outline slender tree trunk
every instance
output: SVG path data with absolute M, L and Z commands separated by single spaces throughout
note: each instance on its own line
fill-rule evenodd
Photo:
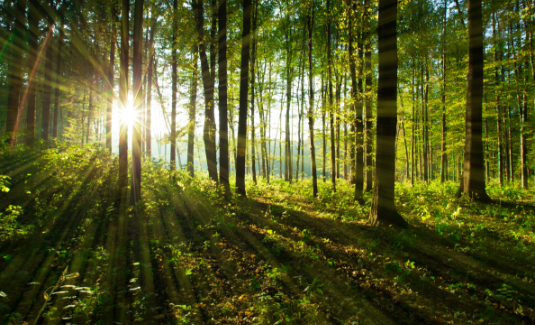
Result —
M 364 140 L 365 156 L 365 165 L 366 181 L 364 191 L 368 192 L 372 190 L 373 160 L 373 135 L 372 130 L 373 124 L 372 105 L 372 76 L 371 35 L 365 40 L 365 88 L 366 92 L 365 111 L 365 128 L 364 132 L 365 136 Z M 368 11 L 367 5 L 366 7 L 366 11 Z
M 317 197 L 318 192 L 317 183 L 317 176 L 316 159 L 314 137 L 314 104 L 313 63 L 312 53 L 313 49 L 313 40 L 314 18 L 314 10 L 311 4 L 310 12 L 307 16 L 308 42 L 308 66 L 309 72 L 308 76 L 309 78 L 308 82 L 309 86 L 309 105 L 308 116 L 309 132 L 310 144 L 311 164 L 311 168 L 313 191 L 313 197 Z
M 324 80 L 324 75 L 322 72 L 322 78 L 321 82 L 322 88 L 322 121 L 322 133 L 323 141 L 322 139 L 323 152 L 322 150 L 323 158 L 322 162 L 323 174 L 323 182 L 327 181 L 326 180 L 326 165 L 327 161 L 326 156 L 326 102 L 326 88 L 323 78 Z
M 116 43 L 116 34 L 117 36 L 115 20 L 118 20 L 116 6 L 115 2 L 112 2 L 111 7 L 112 14 L 111 12 L 112 23 L 110 41 L 110 52 L 108 72 L 107 95 L 106 123 L 106 147 L 112 154 L 112 122 L 113 104 L 114 96 L 113 92 L 114 86 L 114 74 Z
M 38 2 L 35 0 L 30 0 L 29 3 L 28 19 L 29 23 L 28 42 L 29 49 L 28 54 L 28 69 L 31 73 L 28 87 L 29 87 L 27 96 L 26 129 L 26 144 L 31 148 L 33 148 L 35 136 L 35 124 L 36 102 L 36 85 L 35 72 L 38 62 L 38 41 L 40 16 L 38 8 Z
M 252 20 L 253 27 L 252 38 L 251 78 L 251 145 L 251 164 L 253 181 L 255 185 L 257 185 L 256 166 L 256 161 L 255 138 L 255 121 L 254 117 L 255 103 L 255 75 L 256 53 L 256 34 L 257 4 L 256 0 L 253 5 Z
M 286 63 L 287 81 L 286 90 L 287 106 L 286 111 L 285 134 L 285 181 L 292 182 L 292 168 L 291 153 L 292 149 L 291 145 L 290 122 L 290 115 L 292 83 L 292 68 L 291 63 L 292 59 L 291 38 L 291 30 L 290 19 L 288 15 L 288 24 L 286 32 L 287 52 Z
M 25 47 L 23 39 L 26 27 L 25 28 L 26 21 L 24 13 L 26 6 L 26 0 L 18 0 L 14 5 L 15 18 L 14 28 L 12 32 L 12 42 L 10 48 L 9 59 L 10 59 L 8 71 L 9 81 L 9 88 L 7 108 L 6 132 L 8 135 L 7 141 L 12 149 L 16 139 L 16 133 L 20 110 L 19 107 L 20 95 L 22 84 L 22 62 Z M 48 47 L 47 49 L 47 61 L 45 67 L 45 80 L 47 70 L 50 75 L 51 56 L 48 58 Z M 49 90 L 48 96 L 51 95 Z M 50 97 L 49 98 L 49 106 L 50 104 Z M 47 139 L 48 141 L 48 132 Z
M 220 156 L 220 182 L 224 188 L 224 193 L 225 197 L 230 198 L 231 192 L 229 182 L 229 150 L 228 127 L 227 86 L 227 32 L 227 0 L 219 0 L 218 17 L 218 57 L 219 99 L 219 124 L 220 130 L 219 134 Z
M 249 63 L 251 18 L 251 0 L 243 0 L 243 20 L 242 39 L 241 60 L 240 83 L 239 115 L 238 130 L 238 148 L 236 172 L 236 179 L 237 193 L 244 197 L 246 196 L 245 181 L 246 154 L 247 138 L 247 103 L 249 79 Z
M 142 67 L 143 45 L 143 12 L 144 0 L 135 0 L 134 17 L 133 62 L 133 78 L 134 106 L 135 116 L 142 116 L 143 95 L 142 84 L 143 74 Z M 131 198 L 133 198 L 130 204 L 135 207 L 137 203 L 141 201 L 141 153 L 142 139 L 141 135 L 142 129 L 141 121 L 137 118 L 132 125 L 132 179 Z
M 42 120 L 42 138 L 45 142 L 49 140 L 50 124 L 50 107 L 51 103 L 52 83 L 53 57 L 53 38 L 51 37 L 48 41 L 46 45 L 46 54 L 44 72 L 43 97 Z M 54 22 L 52 18 L 48 16 L 48 25 L 50 29 L 53 29 Z
M 60 85 L 62 81 L 61 76 L 62 52 L 64 34 L 63 30 L 64 24 L 64 19 L 62 16 L 60 19 L 59 33 L 57 42 L 56 65 L 56 73 L 55 94 L 54 98 L 55 100 L 54 105 L 53 128 L 52 134 L 53 138 L 57 138 L 58 134 L 59 105 Z
M 92 120 L 93 102 L 94 82 L 93 69 L 90 69 L 89 86 L 89 95 L 88 112 L 87 125 L 86 140 L 86 144 L 90 144 L 91 124 Z
M 466 128 L 465 153 L 464 155 L 463 186 L 460 191 L 475 199 L 489 202 L 490 198 L 485 191 L 484 165 L 482 138 L 482 108 L 483 86 L 483 25 L 481 0 L 468 0 L 469 60 L 467 82 Z
M 373 201 L 371 211 L 374 225 L 393 225 L 401 227 L 408 227 L 407 223 L 397 211 L 394 200 L 395 190 L 395 142 L 397 119 L 397 70 L 398 66 L 397 51 L 397 26 L 396 22 L 397 12 L 397 0 L 379 0 L 378 38 L 379 60 L 379 69 L 377 104 L 377 143 L 376 147 L 377 169 L 375 181 Z
M 335 113 L 335 109 L 333 103 L 333 96 L 332 73 L 333 66 L 332 59 L 331 36 L 331 27 L 332 23 L 329 18 L 327 25 L 327 70 L 329 106 L 330 118 L 331 140 L 331 173 L 332 191 L 336 193 L 336 171 L 335 169 L 336 165 L 335 142 L 334 117 Z M 327 0 L 327 12 L 331 11 L 330 10 L 330 0 Z
M 447 164 L 447 152 L 446 139 L 447 135 L 446 116 L 446 31 L 447 33 L 446 24 L 447 6 L 446 4 L 444 9 L 443 26 L 442 63 L 442 87 L 441 92 L 442 114 L 442 129 L 441 152 L 441 174 L 440 179 L 441 185 L 447 178 L 447 172 L 446 168 Z
M 507 140 L 508 142 L 508 151 L 509 163 L 510 173 L 509 171 L 510 179 L 510 183 L 514 185 L 515 180 L 514 179 L 514 172 L 513 145 L 513 141 L 511 123 L 511 105 L 512 104 L 508 103 L 508 116 L 507 120 L 508 126 L 507 124 L 508 132 Z
M 178 21 L 178 0 L 173 0 L 172 42 L 172 73 L 171 77 L 172 85 L 172 102 L 171 119 L 170 142 L 170 168 L 173 169 L 176 167 L 176 117 L 177 93 L 178 89 L 177 84 L 177 65 L 178 55 L 177 51 L 178 43 L 177 45 Z M 202 6 L 202 0 L 200 0 L 200 5 L 198 6 Z
M 120 69 L 120 80 L 119 91 L 122 110 L 126 109 L 128 101 L 128 76 L 129 54 L 129 0 L 122 0 L 121 34 L 121 46 L 120 61 L 121 65 Z M 127 186 L 128 170 L 128 126 L 125 120 L 121 118 L 120 123 L 119 148 L 119 186 L 122 190 Z
M 356 151 L 355 188 L 354 199 L 361 204 L 365 201 L 363 199 L 364 179 L 364 159 L 363 155 L 364 137 L 363 122 L 362 118 L 363 114 L 363 99 L 364 95 L 363 82 L 363 70 L 364 63 L 363 57 L 364 51 L 363 46 L 364 36 L 364 32 L 361 28 L 361 32 L 358 38 L 359 64 L 359 78 L 357 83 L 356 77 L 352 77 L 353 91 L 354 93 L 353 97 L 356 115 L 355 119 L 356 137 Z M 350 73 L 354 74 L 354 70 Z
M 196 112 L 197 89 L 198 79 L 198 50 L 196 46 L 193 49 L 193 62 L 192 83 L 190 96 L 189 115 L 188 137 L 187 158 L 187 168 L 191 177 L 194 177 L 194 146 L 195 136 Z M 220 96 L 220 101 L 222 100 Z
M 152 88 L 153 80 L 154 58 L 154 38 L 156 27 L 157 18 L 153 16 L 152 20 L 152 24 L 150 32 L 149 49 L 148 67 L 147 78 L 147 85 L 146 122 L 145 129 L 146 127 L 145 143 L 146 141 L 146 157 L 150 160 L 152 156 Z

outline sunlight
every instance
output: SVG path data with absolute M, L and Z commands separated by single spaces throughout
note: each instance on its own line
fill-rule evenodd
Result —
M 125 123 L 129 128 L 133 126 L 136 121 L 137 115 L 137 113 L 132 102 L 128 100 L 126 107 L 121 110 L 120 115 L 121 123 Z

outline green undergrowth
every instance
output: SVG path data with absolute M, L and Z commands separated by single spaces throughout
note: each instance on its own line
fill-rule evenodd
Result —
M 369 220 L 371 194 L 366 191 L 363 205 L 353 202 L 353 186 L 343 179 L 337 180 L 337 191 L 333 193 L 330 181 L 319 181 L 319 198 L 312 198 L 312 183 L 307 179 L 290 183 L 277 179 L 269 183 L 260 176 L 256 185 L 247 177 L 247 198 L 235 197 L 225 200 L 220 189 L 201 171 L 192 179 L 184 170 L 170 170 L 165 161 L 144 161 L 142 177 L 142 201 L 134 208 L 119 200 L 128 195 L 117 190 L 118 160 L 99 147 L 58 147 L 36 151 L 22 150 L 1 153 L 0 176 L 0 324 L 42 323 L 147 324 L 511 324 L 531 323 L 534 319 L 535 293 L 534 278 L 535 257 L 533 230 L 535 207 L 533 191 L 513 187 L 489 186 L 488 193 L 496 202 L 483 204 L 455 196 L 457 183 L 396 184 L 396 203 L 401 215 L 411 224 L 407 230 L 371 227 Z

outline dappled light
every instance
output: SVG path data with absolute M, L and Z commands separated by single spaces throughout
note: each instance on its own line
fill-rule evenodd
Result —
M 516 1 L 274 0 L 168 0 L 79 1 L 71 0 L 0 0 L 0 325 L 111 324 L 251 325 L 464 324 L 535 324 L 535 134 L 533 129 L 535 100 L 535 0 Z

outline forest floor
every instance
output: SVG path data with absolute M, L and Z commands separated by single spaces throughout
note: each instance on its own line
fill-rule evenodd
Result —
M 143 165 L 143 201 L 135 215 L 130 208 L 117 203 L 116 187 L 117 163 L 99 148 L 48 149 L 39 153 L 20 150 L 10 154 L 0 154 L 0 174 L 5 186 L 0 201 L 0 324 L 442 324 L 533 324 L 535 320 L 535 236 L 535 192 L 509 187 L 490 186 L 487 190 L 496 203 L 481 204 L 454 197 L 455 183 L 422 185 L 397 184 L 396 205 L 411 226 L 406 230 L 372 227 L 369 222 L 370 194 L 366 193 L 366 203 L 361 206 L 352 202 L 353 190 L 347 182 L 339 180 L 337 193 L 331 193 L 330 182 L 319 182 L 320 197 L 312 199 L 310 179 L 289 184 L 277 179 L 268 184 L 264 179 L 255 186 L 248 182 L 248 197 L 225 201 L 213 184 L 203 176 L 192 179 L 182 171 L 169 171 L 165 162 L 148 162 Z

